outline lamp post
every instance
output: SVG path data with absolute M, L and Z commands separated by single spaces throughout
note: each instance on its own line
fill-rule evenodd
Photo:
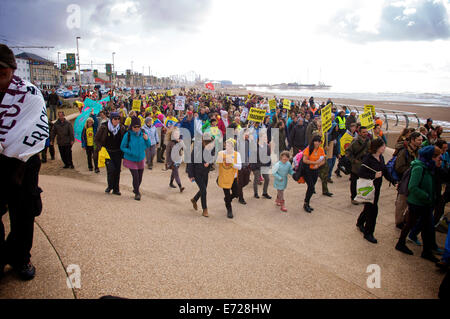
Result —
M 80 84 L 80 97 L 81 95 L 82 88 L 81 81 L 81 68 L 80 64 L 79 49 L 78 40 L 82 38 L 80 37 L 76 37 L 77 49 L 78 66 L 79 86 Z
M 114 65 L 114 55 L 117 53 L 113 52 L 112 55 L 112 59 L 113 63 L 112 68 L 112 88 L 116 87 L 115 86 L 115 80 Z

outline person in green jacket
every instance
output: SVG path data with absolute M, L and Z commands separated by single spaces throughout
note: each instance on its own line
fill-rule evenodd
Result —
M 442 152 L 437 146 L 426 146 L 419 151 L 419 159 L 415 160 L 411 163 L 411 173 L 408 188 L 408 212 L 406 216 L 406 224 L 403 228 L 399 239 L 395 248 L 400 251 L 413 256 L 413 252 L 406 246 L 406 238 L 409 232 L 415 225 L 419 217 L 421 217 L 423 246 L 422 258 L 429 260 L 435 263 L 439 261 L 432 253 L 433 238 L 432 229 L 432 222 L 433 217 L 432 213 L 436 202 L 435 177 L 436 168 L 441 167 L 441 156 Z

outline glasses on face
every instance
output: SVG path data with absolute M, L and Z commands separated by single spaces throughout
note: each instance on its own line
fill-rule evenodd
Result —
M 139 126 L 133 126 L 133 128 L 137 129 L 141 127 Z

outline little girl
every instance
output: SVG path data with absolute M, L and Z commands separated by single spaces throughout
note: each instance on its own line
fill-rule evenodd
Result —
M 285 206 L 284 193 L 285 188 L 286 190 L 288 180 L 286 176 L 291 175 L 294 173 L 292 166 L 290 162 L 290 153 L 287 151 L 283 151 L 280 155 L 280 160 L 274 166 L 272 171 L 274 176 L 274 188 L 277 189 L 277 197 L 276 202 L 277 206 L 281 206 L 281 212 L 288 212 Z

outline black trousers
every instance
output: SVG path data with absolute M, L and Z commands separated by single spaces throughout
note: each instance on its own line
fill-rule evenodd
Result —
M 364 208 L 359 217 L 357 221 L 358 225 L 363 225 L 364 227 L 364 234 L 367 235 L 373 235 L 374 231 L 375 231 L 376 221 L 378 213 L 378 205 L 376 204 L 369 203 L 365 203 Z
M 65 166 L 71 166 L 73 165 L 72 158 L 72 145 L 58 145 L 59 151 L 63 162 Z
M 22 184 L 18 185 L 7 180 L 2 180 L 2 184 L 0 188 L 0 264 L 9 264 L 14 267 L 29 263 L 31 256 L 30 252 L 33 244 L 34 226 L 34 219 L 42 212 L 41 190 L 38 186 L 38 177 L 40 166 L 40 160 L 38 155 L 34 155 L 27 162 L 24 176 Z M 5 228 L 2 221 L 2 216 L 9 212 L 10 222 L 10 233 L 5 241 Z
M 350 178 L 350 182 L 351 200 L 354 200 L 357 194 L 357 181 L 359 177 L 355 174 L 352 171 Z
M 115 191 L 119 191 L 120 175 L 121 170 L 123 153 L 121 151 L 117 151 L 107 150 L 109 155 L 110 155 L 110 159 L 105 159 L 105 163 L 107 170 L 107 176 L 108 188 L 109 188 Z
M 55 150 L 54 145 L 50 145 L 50 146 L 44 148 L 41 152 L 41 158 L 43 162 L 46 162 L 47 160 L 47 149 L 49 150 L 50 154 L 52 160 L 55 159 Z
M 142 169 L 137 170 L 131 169 L 130 170 L 132 176 L 133 190 L 133 192 L 136 194 L 140 194 L 139 189 L 142 181 L 143 175 L 144 170 Z
M 99 159 L 95 160 L 95 153 L 94 146 L 86 146 L 86 152 L 87 156 L 88 168 L 91 169 L 94 167 L 97 169 L 98 167 L 98 160 Z M 98 152 L 97 155 L 98 157 Z
M 425 254 L 432 253 L 433 246 L 434 240 L 434 227 L 432 227 L 433 217 L 432 213 L 433 207 L 419 206 L 408 203 L 408 210 L 406 216 L 406 224 L 403 228 L 399 239 L 399 243 L 404 244 L 406 243 L 406 238 L 410 231 L 416 224 L 416 223 L 420 216 L 421 221 L 419 227 L 422 231 L 423 247 L 423 253 Z
M 224 199 L 227 210 L 232 210 L 232 208 L 231 204 L 233 199 L 239 197 L 237 181 L 237 179 L 235 178 L 232 185 L 231 189 L 223 189 L 225 197 Z
M 194 195 L 194 200 L 197 201 L 201 198 L 202 209 L 207 209 L 207 191 L 208 179 L 208 175 L 204 176 L 195 176 L 195 181 L 199 189 L 199 190 L 195 196 Z
M 306 164 L 305 170 L 305 174 L 304 178 L 307 185 L 307 191 L 305 197 L 305 203 L 309 203 L 312 196 L 314 192 L 316 182 L 317 182 L 319 174 L 318 169 L 310 169 L 308 164 L 307 166 Z

